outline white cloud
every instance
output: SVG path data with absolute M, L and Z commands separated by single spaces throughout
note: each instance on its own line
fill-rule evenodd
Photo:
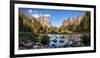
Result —
M 32 9 L 31 9 L 27 11 L 30 13 L 32 13 Z
M 39 18 L 41 16 L 38 14 L 33 14 L 32 16 L 35 18 Z
M 49 14 L 44 14 L 43 16 L 47 17 L 51 17 L 51 15 Z
M 31 15 L 35 18 L 44 17 L 51 17 L 51 15 L 49 14 L 45 14 L 38 13 Z

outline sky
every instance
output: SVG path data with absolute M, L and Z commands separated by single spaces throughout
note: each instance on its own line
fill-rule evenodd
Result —
M 28 8 L 19 8 L 19 11 L 27 14 L 28 15 L 38 17 L 40 15 L 42 15 L 48 17 L 50 22 L 51 22 L 52 25 L 58 27 L 62 25 L 63 21 L 69 19 L 67 18 L 72 18 L 73 20 L 77 18 L 79 16 L 84 16 L 85 15 L 85 11 L 75 10 L 63 10 L 49 9 L 42 9 Z

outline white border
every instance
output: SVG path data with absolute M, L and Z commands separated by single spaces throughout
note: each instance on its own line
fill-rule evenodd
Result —
M 81 51 L 90 50 L 94 50 L 94 14 L 93 16 L 94 12 L 94 9 L 92 8 L 87 8 L 75 7 L 71 7 L 59 6 L 55 6 L 41 5 L 36 5 L 22 4 L 17 4 L 13 5 L 15 6 L 15 11 L 14 9 L 15 13 L 14 15 L 16 16 L 14 16 L 15 22 L 15 27 L 14 25 L 15 31 L 15 39 L 14 37 L 15 43 L 14 42 L 15 46 L 14 44 L 15 52 L 14 50 L 15 54 L 30 54 L 43 53 L 54 52 L 58 52 L 67 51 L 65 52 L 70 51 Z M 22 7 L 27 8 L 35 8 L 48 9 L 54 9 L 67 10 L 80 10 L 87 11 L 91 11 L 91 37 L 92 35 L 91 40 L 91 46 L 89 47 L 80 47 L 70 48 L 66 48 L 52 49 L 37 49 L 23 50 L 18 50 L 18 9 L 19 7 L 24 8 Z

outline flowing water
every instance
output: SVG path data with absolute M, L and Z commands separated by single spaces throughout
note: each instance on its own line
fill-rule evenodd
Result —
M 82 39 L 79 37 L 83 36 L 80 34 L 76 34 L 66 35 L 52 34 L 48 34 L 49 38 L 50 36 L 50 41 L 49 46 L 52 47 L 62 47 L 66 45 L 66 47 L 71 46 L 71 47 L 76 46 L 83 46 L 82 42 L 81 44 Z

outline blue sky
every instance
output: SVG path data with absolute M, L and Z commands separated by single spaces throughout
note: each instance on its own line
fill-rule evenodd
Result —
M 40 14 L 48 16 L 50 22 L 51 22 L 53 26 L 57 26 L 58 27 L 62 25 L 63 21 L 68 19 L 69 17 L 75 19 L 79 16 L 84 16 L 85 15 L 85 11 L 73 10 L 62 10 L 48 9 L 42 9 L 28 8 L 19 8 L 19 11 L 27 14 L 31 16 L 34 14 Z

